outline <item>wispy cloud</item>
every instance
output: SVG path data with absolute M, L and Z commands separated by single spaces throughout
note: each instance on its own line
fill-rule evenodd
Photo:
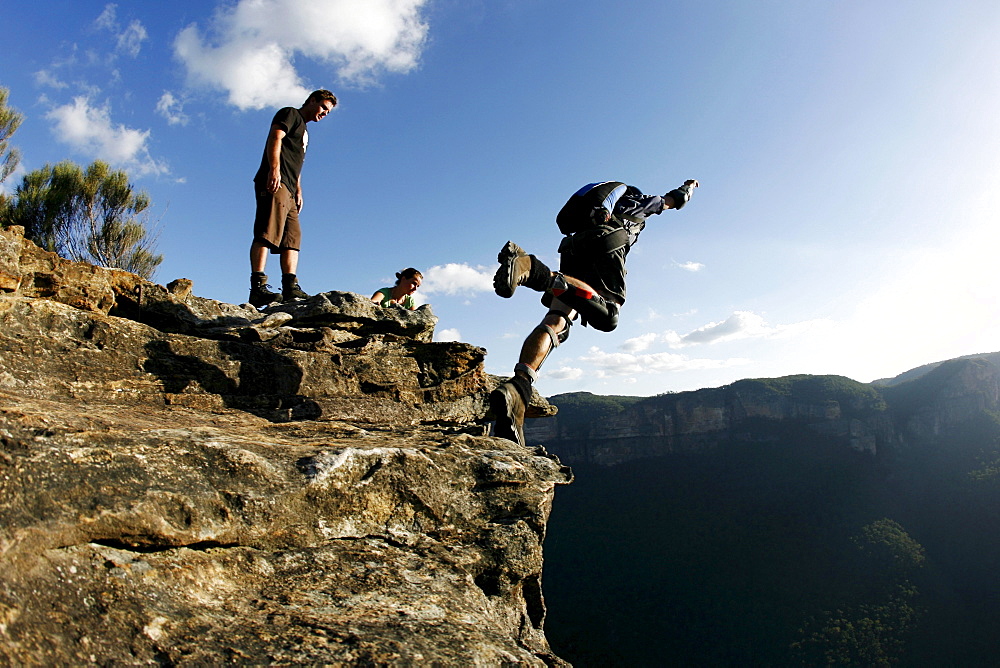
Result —
M 126 29 L 117 36 L 118 47 L 119 51 L 123 52 L 132 57 L 137 57 L 141 48 L 142 42 L 146 40 L 148 35 L 146 30 L 138 20 L 133 20 Z
M 663 352 L 646 354 L 623 353 L 612 353 L 606 352 L 597 347 L 591 347 L 587 353 L 578 359 L 583 362 L 592 366 L 596 377 L 601 378 L 616 376 L 633 376 L 694 370 L 717 369 L 746 364 L 750 361 L 742 358 L 732 358 L 723 360 L 707 359 L 693 359 L 681 354 Z
M 424 272 L 424 278 L 420 291 L 427 295 L 436 294 L 456 295 L 492 291 L 493 287 L 492 280 L 494 270 L 484 267 L 475 267 L 462 263 L 449 263 L 444 265 L 433 266 Z
M 167 174 L 169 170 L 166 164 L 151 157 L 148 147 L 149 132 L 130 128 L 112 122 L 109 106 L 92 106 L 88 97 L 78 96 L 71 103 L 55 107 L 45 117 L 54 122 L 52 129 L 55 136 L 78 151 L 94 158 L 103 160 L 117 167 L 123 167 L 140 174 Z
M 156 109 L 157 113 L 164 117 L 170 125 L 187 125 L 189 118 L 184 112 L 183 107 L 183 103 L 179 100 L 169 91 L 165 91 L 157 102 Z
M 704 269 L 705 265 L 701 263 L 692 261 L 680 263 L 675 261 L 673 265 L 688 272 L 698 272 Z
M 785 325 L 769 325 L 761 315 L 748 311 L 736 311 L 724 321 L 712 322 L 683 335 L 670 331 L 663 334 L 663 340 L 675 348 L 743 339 L 787 337 L 794 336 L 818 327 L 826 327 L 832 324 L 830 320 L 818 319 Z
M 555 380 L 575 380 L 581 378 L 584 374 L 584 370 L 580 368 L 564 366 L 554 370 L 549 370 L 543 369 L 542 374 L 543 372 L 545 378 Z
M 762 316 L 748 311 L 737 311 L 724 321 L 707 324 L 683 335 L 670 330 L 661 333 L 651 332 L 627 339 L 618 346 L 619 352 L 609 352 L 595 346 L 590 348 L 587 353 L 575 359 L 575 366 L 566 366 L 554 372 L 547 372 L 546 377 L 557 380 L 575 380 L 583 377 L 610 378 L 632 377 L 697 370 L 721 369 L 750 364 L 751 360 L 741 357 L 718 359 L 693 357 L 675 352 L 648 352 L 657 344 L 665 344 L 672 348 L 676 348 L 741 339 L 791 337 L 814 329 L 831 327 L 833 323 L 827 320 L 812 320 L 786 325 L 768 325 Z M 633 378 L 627 382 L 636 382 Z
M 94 26 L 99 29 L 114 30 L 117 24 L 117 18 L 116 16 L 117 4 L 107 4 L 99 16 L 94 21 Z
M 657 333 L 648 333 L 627 340 L 619 346 L 624 352 L 631 353 L 640 352 L 649 349 L 658 337 Z
M 663 318 L 663 315 L 658 312 L 653 308 L 647 307 L 645 316 L 638 317 L 636 322 L 645 323 L 649 323 Z
M 112 33 L 116 40 L 117 52 L 125 54 L 133 58 L 137 57 L 141 49 L 142 44 L 148 37 L 148 32 L 139 20 L 133 20 L 123 30 L 117 19 L 117 4 L 107 4 L 93 24 L 98 29 L 106 30 Z
M 63 89 L 68 87 L 67 83 L 61 80 L 49 70 L 41 70 L 34 73 L 35 84 L 41 87 L 47 87 L 57 89 Z
M 298 0 L 240 0 L 217 11 L 209 31 L 214 39 L 206 38 L 197 24 L 190 24 L 178 34 L 174 42 L 175 56 L 186 66 L 191 82 L 226 91 L 230 103 L 242 109 L 255 109 L 304 100 L 309 90 L 292 62 L 299 56 L 320 61 L 336 68 L 342 79 L 357 83 L 371 82 L 382 72 L 406 73 L 417 67 L 429 28 L 419 13 L 427 0 L 327 0 L 323 2 L 302 2 Z

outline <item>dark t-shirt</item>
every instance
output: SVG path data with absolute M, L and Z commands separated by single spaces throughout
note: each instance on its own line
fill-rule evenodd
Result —
M 276 126 L 282 129 L 286 134 L 282 141 L 280 155 L 280 165 L 281 181 L 293 196 L 297 193 L 299 175 L 303 164 L 308 141 L 308 133 L 306 129 L 306 122 L 296 108 L 287 107 L 279 110 L 272 119 L 272 127 Z M 255 183 L 259 188 L 265 183 L 270 172 L 270 166 L 266 145 L 260 166 L 254 178 Z

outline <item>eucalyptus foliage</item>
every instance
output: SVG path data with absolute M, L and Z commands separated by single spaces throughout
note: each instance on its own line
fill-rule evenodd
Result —
M 100 266 L 123 269 L 150 279 L 163 257 L 155 253 L 155 235 L 150 233 L 149 220 L 150 197 L 144 192 L 134 190 L 125 171 L 111 169 L 107 163 L 97 160 L 85 169 L 69 160 L 53 165 L 47 165 L 24 176 L 6 210 L 1 213 L 4 225 L 22 225 L 25 229 L 25 236 L 44 248 L 72 260 L 89 262 Z
M 0 184 L 19 166 L 20 154 L 17 148 L 10 145 L 10 138 L 16 132 L 23 120 L 23 116 L 16 110 L 8 107 L 8 89 L 0 87 Z M 3 201 L 4 197 L 0 193 L 0 205 Z

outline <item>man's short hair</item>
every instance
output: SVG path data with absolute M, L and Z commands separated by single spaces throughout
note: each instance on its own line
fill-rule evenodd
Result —
M 329 100 L 333 102 L 333 107 L 336 107 L 338 103 L 336 96 L 331 91 L 324 89 L 319 89 L 312 92 L 306 99 L 305 104 L 315 101 L 316 102 L 321 102 L 325 100 Z

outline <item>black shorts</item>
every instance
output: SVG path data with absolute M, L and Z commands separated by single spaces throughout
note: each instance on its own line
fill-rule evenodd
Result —
M 623 305 L 626 295 L 626 269 L 625 264 L 628 247 L 626 246 L 613 251 L 588 252 L 582 253 L 564 252 L 560 253 L 560 272 L 564 274 L 583 281 L 596 290 L 605 298 Z

